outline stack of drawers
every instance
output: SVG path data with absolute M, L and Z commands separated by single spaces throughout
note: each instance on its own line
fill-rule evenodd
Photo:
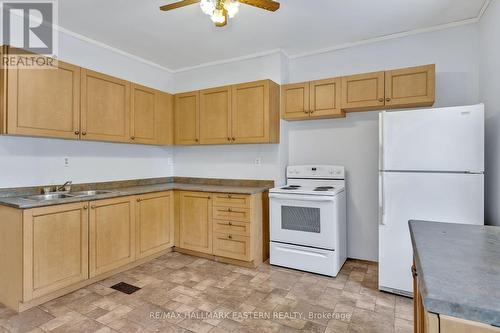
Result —
M 213 199 L 213 254 L 217 256 L 225 257 L 238 260 L 249 261 L 254 260 L 252 253 L 253 253 L 251 237 L 252 237 L 251 208 L 251 195 L 220 194 L 214 194 Z

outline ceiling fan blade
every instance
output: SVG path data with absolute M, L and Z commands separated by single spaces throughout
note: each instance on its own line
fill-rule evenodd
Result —
M 197 3 L 201 0 L 184 0 L 182 1 L 177 2 L 170 4 L 161 6 L 160 9 L 160 10 L 165 11 L 173 10 L 174 9 L 179 8 L 193 4 Z
M 239 0 L 240 2 L 245 4 L 263 9 L 270 11 L 275 11 L 279 9 L 280 5 L 280 3 L 275 1 L 269 0 Z

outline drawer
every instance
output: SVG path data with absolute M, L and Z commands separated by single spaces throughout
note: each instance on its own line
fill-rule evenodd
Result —
M 248 261 L 252 260 L 250 253 L 250 238 L 248 237 L 237 235 L 225 233 L 213 233 L 213 245 L 214 255 L 225 257 L 238 260 Z
M 213 218 L 220 220 L 226 220 L 246 222 L 250 222 L 250 209 L 244 208 L 223 207 L 219 207 L 215 206 L 217 207 L 213 207 Z
M 238 235 L 245 236 L 250 236 L 250 223 L 232 221 L 222 220 L 213 220 L 213 232 L 221 233 Z
M 230 207 L 239 208 L 250 208 L 250 201 L 251 195 L 226 194 L 222 193 L 218 194 L 217 193 L 213 195 L 213 205 L 216 206 Z

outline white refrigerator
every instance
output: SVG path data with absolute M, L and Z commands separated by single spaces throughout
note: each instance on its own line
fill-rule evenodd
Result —
M 405 295 L 412 296 L 412 279 L 411 268 L 413 257 L 408 220 L 419 220 L 471 224 L 484 224 L 484 104 L 479 105 L 396 112 L 381 112 L 379 118 L 379 269 L 379 290 Z

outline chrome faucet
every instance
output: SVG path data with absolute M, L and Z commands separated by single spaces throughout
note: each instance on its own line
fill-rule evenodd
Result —
M 66 182 L 62 185 L 56 188 L 56 192 L 63 191 L 68 192 L 72 191 L 71 190 L 72 181 L 68 181 Z

